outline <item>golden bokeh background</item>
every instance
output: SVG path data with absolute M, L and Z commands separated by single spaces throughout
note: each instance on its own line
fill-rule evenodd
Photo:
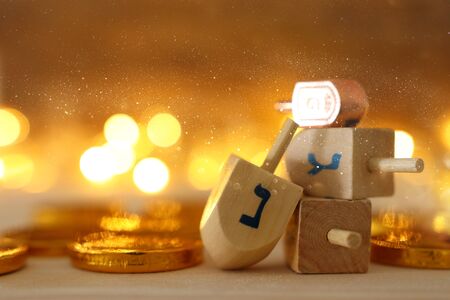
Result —
M 139 194 L 143 192 L 206 191 L 216 182 L 218 170 L 231 151 L 256 163 L 261 162 L 284 117 L 272 108 L 277 100 L 290 98 L 295 82 L 336 78 L 351 78 L 360 81 L 369 96 L 370 110 L 361 125 L 367 127 L 391 127 L 399 130 L 397 155 L 423 157 L 426 163 L 425 173 L 418 175 L 401 176 L 400 197 L 414 203 L 430 203 L 442 210 L 450 210 L 450 8 L 447 1 L 392 0 L 384 1 L 100 1 L 0 1 L 0 8 L 0 125 L 0 167 L 1 193 L 51 193 L 55 191 L 97 193 L 103 194 L 124 191 Z M 155 178 L 150 185 L 143 178 Z

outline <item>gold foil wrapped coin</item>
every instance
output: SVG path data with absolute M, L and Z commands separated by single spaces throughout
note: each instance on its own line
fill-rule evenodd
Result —
M 433 233 L 421 232 L 414 232 L 414 240 L 400 240 L 396 241 L 388 240 L 388 237 L 384 235 L 372 237 L 371 246 L 371 261 L 379 263 L 398 266 L 422 268 L 439 269 L 450 269 L 450 237 L 447 235 L 442 235 Z M 409 233 L 404 235 L 411 235 Z
M 4 274 L 12 272 L 17 270 L 23 267 L 26 263 L 27 253 L 28 247 L 24 244 L 18 241 L 8 238 L 0 238 L 0 274 Z
M 67 244 L 75 240 L 78 235 L 83 233 L 62 227 L 58 228 L 50 227 L 34 227 L 22 230 L 6 233 L 5 236 L 15 239 L 29 246 L 29 255 L 40 256 L 61 256 L 67 254 Z
M 158 272 L 176 270 L 190 267 L 201 263 L 202 259 L 202 246 L 200 240 L 192 240 L 174 236 L 172 237 L 167 237 L 150 234 L 100 232 L 87 235 L 79 239 L 79 241 L 69 244 L 69 251 L 72 263 L 76 267 L 91 271 L 113 273 L 135 273 Z

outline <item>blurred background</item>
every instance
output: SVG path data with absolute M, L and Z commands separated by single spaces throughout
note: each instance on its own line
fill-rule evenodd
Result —
M 29 202 L 102 197 L 192 197 L 206 200 L 208 191 L 217 180 L 219 169 L 229 153 L 233 152 L 255 163 L 261 163 L 285 116 L 273 109 L 275 101 L 290 98 L 295 82 L 339 78 L 356 79 L 366 88 L 371 108 L 361 127 L 391 127 L 397 130 L 396 157 L 422 157 L 427 165 L 423 174 L 396 175 L 397 192 L 394 197 L 373 202 L 376 209 L 404 207 L 417 211 L 436 211 L 449 218 L 450 203 L 450 3 L 446 1 L 393 0 L 385 1 L 129 1 L 2 1 L 0 5 L 0 185 L 0 217 L 11 217 L 10 206 L 25 209 Z M 283 175 L 283 166 L 277 171 Z

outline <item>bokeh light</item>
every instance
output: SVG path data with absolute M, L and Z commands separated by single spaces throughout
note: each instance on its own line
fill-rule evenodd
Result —
M 104 128 L 104 134 L 106 139 L 110 144 L 123 145 L 134 145 L 138 141 L 139 137 L 139 128 L 137 124 L 133 118 L 125 114 L 115 114 L 108 119 L 105 123 Z
M 136 156 L 134 150 L 130 147 L 125 145 L 111 144 L 106 144 L 104 147 L 107 152 L 112 156 L 112 166 L 113 170 L 112 170 L 115 175 L 123 174 L 127 172 L 131 169 L 134 164 Z
M 155 193 L 160 191 L 164 189 L 168 183 L 169 179 L 169 170 L 165 163 L 159 159 L 151 157 L 152 158 L 146 158 L 137 163 L 134 169 L 133 174 L 133 179 L 135 184 L 142 192 L 147 193 Z
M 404 131 L 400 130 L 396 130 L 395 133 L 395 158 L 410 158 L 413 156 L 414 150 L 414 140 L 412 136 L 408 133 Z
M 149 122 L 147 128 L 147 134 L 151 142 L 160 147 L 169 147 L 175 144 L 179 139 L 181 135 L 181 127 L 179 122 L 176 117 L 168 113 L 159 113 L 154 116 Z
M 9 189 L 19 189 L 25 187 L 31 180 L 33 176 L 35 167 L 33 160 L 29 157 L 25 155 L 19 154 L 9 154 L 2 157 L 1 159 L 3 167 L 3 175 L 0 182 L 3 187 Z
M 115 173 L 114 157 L 110 151 L 107 151 L 107 147 L 91 147 L 83 153 L 80 159 L 80 169 L 85 178 L 92 182 L 97 183 L 103 183 L 111 179 Z
M 212 188 L 216 183 L 220 174 L 221 164 L 213 158 L 201 157 L 197 157 L 192 160 L 189 165 L 188 170 L 188 180 L 196 189 L 201 190 L 207 190 Z
M 433 228 L 436 232 L 441 233 L 450 234 L 450 212 L 444 212 L 437 213 L 435 217 L 433 219 Z
M 23 114 L 16 110 L 8 108 L 0 108 L 0 147 L 11 145 L 18 142 L 22 140 L 27 136 L 29 129 L 29 124 L 27 118 Z

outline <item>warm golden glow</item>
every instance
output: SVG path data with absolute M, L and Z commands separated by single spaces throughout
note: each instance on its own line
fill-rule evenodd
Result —
M 264 151 L 261 151 L 259 152 L 251 158 L 250 162 L 258 166 L 261 166 L 263 163 L 268 153 L 268 150 Z
M 399 130 L 395 130 L 395 158 L 410 158 L 413 156 L 414 150 L 414 140 L 412 136 L 408 133 L 404 131 Z
M 3 160 L 3 159 L 0 158 L 0 180 L 4 178 L 5 174 L 5 164 Z
M 181 127 L 179 122 L 176 117 L 168 113 L 159 113 L 152 118 L 149 122 L 147 128 L 147 134 L 151 142 L 160 147 L 169 147 L 175 144 L 179 139 L 181 135 Z
M 33 176 L 34 170 L 34 164 L 33 160 L 29 157 L 24 155 L 18 154 L 9 154 L 11 155 L 6 155 L 1 158 L 3 166 L 3 175 L 0 182 L 4 188 L 13 189 L 17 189 L 25 187 L 31 180 Z
M 21 131 L 21 125 L 19 120 L 16 116 L 11 110 L 7 109 L 0 109 L 0 147 L 6 146 L 10 145 L 14 143 L 19 139 Z
M 207 190 L 212 188 L 216 183 L 220 174 L 220 170 L 221 164 L 215 160 L 211 158 L 203 157 L 197 157 L 192 160 L 189 165 L 188 170 L 188 180 L 196 189 L 201 190 Z
M 115 114 L 108 119 L 105 123 L 104 128 L 104 135 L 109 144 L 130 145 L 134 145 L 138 141 L 139 135 L 139 128 L 137 124 L 132 117 L 125 114 Z
M 146 231 L 159 232 L 174 232 L 180 229 L 181 227 L 181 222 L 179 219 L 175 218 L 158 219 L 154 219 L 148 218 L 150 219 L 144 219 L 142 223 L 141 228 Z
M 176 202 L 165 199 L 163 200 L 153 200 L 149 203 L 148 208 L 147 207 L 149 217 L 153 219 L 161 219 L 174 218 L 179 216 L 182 207 L 180 203 Z
M 112 157 L 112 166 L 114 175 L 122 174 L 127 172 L 131 169 L 134 164 L 135 160 L 135 153 L 133 149 L 129 146 L 125 145 L 113 144 L 108 144 L 103 147 L 105 147 L 105 151 L 109 152 Z
M 47 191 L 54 186 L 58 178 L 58 172 L 55 166 L 51 164 L 51 162 L 39 160 L 34 160 L 35 167 L 35 171 L 31 180 L 24 189 L 26 192 L 33 193 L 42 193 Z
M 92 182 L 97 183 L 103 183 L 111 179 L 115 173 L 114 160 L 114 156 L 108 151 L 106 147 L 92 147 L 85 151 L 82 155 L 80 159 L 80 169 L 85 178 Z
M 133 179 L 135 184 L 142 192 L 149 193 L 155 193 L 160 191 L 165 188 L 168 183 L 169 179 L 169 170 L 164 162 L 156 158 L 146 158 L 137 163 L 134 169 L 133 174 Z
M 450 212 L 441 212 L 436 215 L 433 220 L 433 228 L 436 232 L 450 234 Z
M 445 146 L 449 149 L 450 149 L 450 120 L 448 120 L 444 123 L 443 128 L 443 132 L 442 139 Z
M 105 230 L 112 231 L 135 231 L 139 229 L 141 224 L 141 218 L 135 214 L 117 213 L 111 216 L 103 216 L 100 223 L 100 227 Z

